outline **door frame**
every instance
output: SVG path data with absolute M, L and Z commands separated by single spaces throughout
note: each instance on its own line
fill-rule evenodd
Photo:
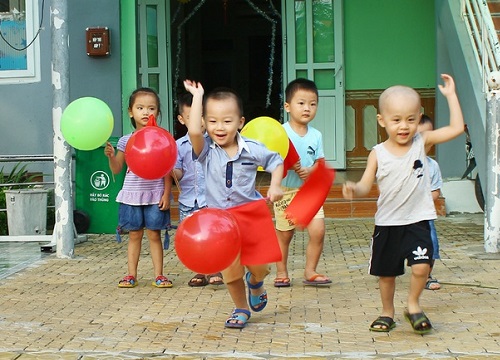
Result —
M 313 58 L 313 1 L 300 1 L 306 5 L 307 61 L 303 63 L 297 63 L 296 59 L 295 18 L 295 1 L 286 1 L 282 0 L 283 52 L 283 93 L 288 83 L 296 78 L 298 72 L 305 73 L 307 78 L 313 80 L 315 79 L 315 70 L 327 70 L 332 71 L 335 85 L 333 89 L 319 89 L 318 113 L 312 125 L 323 133 L 323 142 L 327 163 L 337 169 L 346 169 L 345 136 L 345 95 L 344 80 L 343 13 L 343 0 L 332 0 L 333 9 L 334 39 L 334 61 L 330 62 L 314 63 Z M 334 113 L 334 118 L 331 122 L 330 113 Z M 284 111 L 284 119 L 288 117 Z

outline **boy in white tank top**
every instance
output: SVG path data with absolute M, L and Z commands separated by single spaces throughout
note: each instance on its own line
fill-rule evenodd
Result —
M 369 155 L 366 168 L 360 182 L 345 182 L 342 195 L 347 199 L 366 196 L 376 179 L 380 192 L 371 247 L 370 274 L 379 277 L 379 285 L 382 304 L 382 313 L 370 326 L 370 331 L 388 332 L 396 326 L 394 300 L 396 277 L 404 273 L 404 264 L 405 258 L 412 271 L 405 318 L 409 321 L 416 334 L 428 334 L 432 329 L 431 323 L 420 307 L 419 298 L 425 286 L 432 261 L 433 248 L 428 221 L 436 218 L 435 206 L 432 200 L 428 171 L 425 160 L 427 151 L 434 145 L 451 140 L 463 132 L 464 122 L 453 78 L 445 74 L 441 74 L 445 85 L 438 85 L 440 91 L 447 100 L 450 113 L 450 125 L 438 129 L 418 133 L 418 125 L 422 115 L 420 97 L 414 89 L 404 86 L 393 86 L 385 90 L 379 98 L 379 113 L 377 117 L 378 124 L 386 130 L 388 137 L 386 141 L 375 146 Z

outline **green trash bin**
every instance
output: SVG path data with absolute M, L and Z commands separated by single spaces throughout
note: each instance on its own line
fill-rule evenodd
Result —
M 107 234 L 111 234 L 115 233 L 118 222 L 118 213 L 119 205 L 116 201 L 117 194 L 122 187 L 126 171 L 125 165 L 121 173 L 113 175 L 109 167 L 108 159 L 104 153 L 104 145 L 94 150 L 88 151 L 76 150 L 75 161 L 75 206 L 77 211 L 82 211 L 88 215 L 89 219 L 89 225 L 86 233 Z M 119 137 L 110 137 L 109 142 L 116 148 Z

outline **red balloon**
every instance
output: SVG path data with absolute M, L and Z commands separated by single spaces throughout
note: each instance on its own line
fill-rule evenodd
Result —
M 195 212 L 191 215 L 185 218 L 180 224 L 176 232 L 175 239 L 175 249 L 180 260 L 186 267 L 194 272 L 204 274 L 209 274 L 216 273 L 225 269 L 235 260 L 241 249 L 241 241 L 239 229 L 236 219 L 231 213 L 223 209 L 209 208 L 205 208 Z
M 130 170 L 141 178 L 153 180 L 162 178 L 172 170 L 175 164 L 177 156 L 177 148 L 175 140 L 171 134 L 166 130 L 157 126 L 146 126 L 135 132 L 130 138 L 127 143 L 125 151 L 125 160 Z

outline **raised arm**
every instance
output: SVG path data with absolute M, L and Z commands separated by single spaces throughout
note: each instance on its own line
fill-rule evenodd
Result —
M 193 95 L 193 98 L 189 117 L 184 119 L 192 145 L 194 153 L 197 155 L 199 155 L 203 149 L 204 143 L 204 139 L 202 129 L 202 105 L 204 90 L 201 84 L 190 80 L 185 80 L 184 83 L 185 89 Z
M 446 142 L 455 138 L 462 134 L 464 130 L 464 121 L 459 101 L 456 92 L 454 80 L 450 75 L 442 74 L 441 77 L 444 81 L 444 85 L 439 84 L 438 86 L 441 93 L 447 100 L 449 108 L 450 118 L 450 122 L 448 126 L 441 127 L 434 130 L 423 132 L 422 135 L 425 141 L 425 145 L 427 150 L 435 144 Z

